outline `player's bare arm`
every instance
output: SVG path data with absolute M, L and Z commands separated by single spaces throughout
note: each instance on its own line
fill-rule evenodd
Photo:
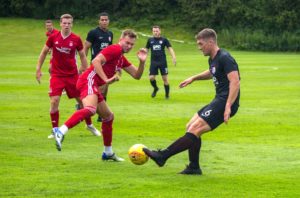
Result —
M 181 88 L 185 87 L 193 82 L 193 81 L 198 80 L 207 80 L 212 78 L 212 76 L 209 70 L 205 70 L 205 71 L 197 75 L 193 76 L 192 76 L 188 78 L 182 82 L 180 83 L 179 87 Z
M 224 122 L 227 123 L 230 118 L 231 110 L 231 105 L 233 104 L 237 97 L 239 92 L 240 86 L 240 84 L 239 75 L 237 71 L 233 71 L 228 74 L 227 73 L 227 77 L 229 81 L 229 93 L 224 113 Z
M 93 43 L 88 42 L 90 41 L 85 41 L 84 46 L 84 51 L 86 56 L 88 56 L 88 52 L 92 44 Z
M 137 69 L 136 67 L 132 65 L 128 67 L 124 68 L 125 71 L 130 74 L 133 78 L 138 80 L 140 79 L 142 75 L 144 70 L 145 64 L 147 57 L 147 50 L 145 48 L 141 48 L 137 53 L 137 56 L 140 62 L 139 65 L 139 66 Z
M 108 79 L 108 78 L 105 73 L 102 67 L 105 63 L 106 62 L 106 58 L 101 54 L 97 55 L 93 60 L 92 63 L 98 76 L 105 82 L 108 84 L 110 84 L 114 82 L 119 80 L 119 77 L 116 75 L 115 75 L 111 78 Z
M 175 67 L 176 65 L 176 58 L 175 53 L 172 47 L 169 47 L 168 49 L 172 57 L 172 60 Z
M 88 67 L 88 64 L 86 56 L 83 49 L 78 52 L 78 53 L 80 57 L 81 61 L 81 65 L 79 69 L 79 73 L 81 73 L 85 71 Z
M 45 45 L 42 50 L 40 54 L 36 68 L 36 79 L 39 84 L 41 83 L 42 72 L 41 69 L 45 59 L 50 49 L 47 45 Z

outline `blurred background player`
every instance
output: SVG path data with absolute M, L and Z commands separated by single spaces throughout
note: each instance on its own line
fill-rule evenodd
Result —
M 158 75 L 158 71 L 159 69 L 164 83 L 165 93 L 165 98 L 169 100 L 169 96 L 170 86 L 168 80 L 168 72 L 166 56 L 165 51 L 165 47 L 167 47 L 172 57 L 173 64 L 176 65 L 176 58 L 175 53 L 168 39 L 161 36 L 161 31 L 159 26 L 153 26 L 152 29 L 153 37 L 149 38 L 147 42 L 146 47 L 147 49 L 151 48 L 151 53 L 150 72 L 149 76 L 150 82 L 151 84 L 154 89 L 151 95 L 151 97 L 155 97 L 157 92 L 159 89 L 157 85 L 155 77 Z
M 124 30 L 118 44 L 111 45 L 101 51 L 93 60 L 90 67 L 79 78 L 77 85 L 77 89 L 80 90 L 80 96 L 83 103 L 83 108 L 77 111 L 56 131 L 55 136 L 57 149 L 60 151 L 62 147 L 62 142 L 67 131 L 77 125 L 82 120 L 92 116 L 97 112 L 102 118 L 102 133 L 104 144 L 104 151 L 102 154 L 102 160 L 124 161 L 124 159 L 117 157 L 112 148 L 112 136 L 114 115 L 108 106 L 101 93 L 98 88 L 99 86 L 112 83 L 119 80 L 119 76 L 115 68 L 119 68 L 123 69 L 135 79 L 139 80 L 143 74 L 146 58 L 147 60 L 147 50 L 143 48 L 138 51 L 137 56 L 139 60 L 139 65 L 137 68 L 129 62 L 124 55 L 124 53 L 128 53 L 133 47 L 136 41 L 137 36 L 135 32 L 131 30 Z
M 108 13 L 104 12 L 103 12 L 99 14 L 99 24 L 96 28 L 89 31 L 84 45 L 84 49 L 86 56 L 88 56 L 88 52 L 91 47 L 91 61 L 97 56 L 99 52 L 100 52 L 106 47 L 113 44 L 113 33 L 108 29 L 109 23 L 109 18 Z M 104 100 L 107 100 L 108 87 L 108 83 L 100 87 L 101 92 L 104 98 Z M 101 122 L 101 117 L 99 116 L 97 121 Z
M 46 33 L 45 33 L 47 37 L 51 36 L 51 35 L 59 32 L 59 30 L 55 29 L 53 24 L 52 20 L 46 20 L 45 23 Z
M 42 73 L 41 69 L 44 61 L 50 49 L 52 49 L 51 67 L 50 80 L 49 90 L 50 102 L 50 114 L 52 126 L 52 133 L 57 129 L 59 122 L 59 108 L 58 110 L 61 95 L 63 90 L 65 90 L 69 98 L 75 98 L 80 104 L 79 94 L 80 94 L 76 87 L 77 80 L 79 75 L 76 60 L 76 51 L 79 54 L 81 62 L 81 67 L 79 68 L 79 72 L 83 72 L 87 67 L 88 65 L 85 54 L 83 50 L 83 45 L 80 37 L 76 35 L 71 31 L 73 23 L 73 17 L 68 14 L 63 14 L 60 19 L 60 23 L 61 31 L 57 33 L 51 35 L 47 40 L 40 54 L 37 65 L 36 70 L 36 78 L 39 84 L 41 81 Z M 100 133 L 92 124 L 91 118 L 86 118 L 87 129 L 97 136 L 101 135 Z
M 45 26 L 46 32 L 45 34 L 47 38 L 53 34 L 55 34 L 59 32 L 59 30 L 55 29 L 53 24 L 52 20 L 49 20 L 49 19 L 45 21 Z M 50 74 L 51 70 L 51 62 L 52 56 L 50 59 L 50 63 L 48 71 L 49 71 Z M 48 53 L 51 54 L 52 50 L 51 48 L 50 48 Z M 50 135 L 50 137 L 53 137 L 53 135 Z
M 199 32 L 196 36 L 197 43 L 199 48 L 203 53 L 204 56 L 209 56 L 209 69 L 204 71 L 201 73 L 190 77 L 180 83 L 179 87 L 181 88 L 185 87 L 195 81 L 213 79 L 214 85 L 215 83 L 216 93 L 215 97 L 210 103 L 199 110 L 190 120 L 186 126 L 186 134 L 175 141 L 164 150 L 152 151 L 146 148 L 143 149 L 150 158 L 155 161 L 158 166 L 163 167 L 169 157 L 184 151 L 188 149 L 188 153 L 190 164 L 179 174 L 197 175 L 201 175 L 202 173 L 199 162 L 199 158 L 201 146 L 201 136 L 205 133 L 213 130 L 223 123 L 223 122 L 228 123 L 229 119 L 237 113 L 239 107 L 240 89 L 240 78 L 238 66 L 233 57 L 226 51 L 218 47 L 217 40 L 217 33 L 212 29 L 206 28 Z

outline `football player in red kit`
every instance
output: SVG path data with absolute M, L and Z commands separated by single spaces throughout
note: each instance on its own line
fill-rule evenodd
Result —
M 129 52 L 133 47 L 137 37 L 136 33 L 131 30 L 124 30 L 118 44 L 111 45 L 101 51 L 93 60 L 90 67 L 79 78 L 77 85 L 77 89 L 80 90 L 80 97 L 83 103 L 84 108 L 77 111 L 55 132 L 56 145 L 58 150 L 60 151 L 62 146 L 62 142 L 67 131 L 76 125 L 81 121 L 93 115 L 97 112 L 102 118 L 102 134 L 104 142 L 104 151 L 102 155 L 102 160 L 124 161 L 124 159 L 116 156 L 112 149 L 112 130 L 114 115 L 108 106 L 98 88 L 100 86 L 112 83 L 119 80 L 119 76 L 117 72 L 120 68 L 124 70 L 135 79 L 140 79 L 143 73 L 147 55 L 147 51 L 144 47 L 138 51 L 137 56 L 139 60 L 139 65 L 137 68 L 129 62 L 123 54 Z
M 79 75 L 76 60 L 76 51 L 79 54 L 81 62 L 81 67 L 79 68 L 79 72 L 83 72 L 88 66 L 87 60 L 83 49 L 83 45 L 80 37 L 71 32 L 73 22 L 73 18 L 70 14 L 65 14 L 61 16 L 60 21 L 61 31 L 51 35 L 47 40 L 46 44 L 43 48 L 39 57 L 36 69 L 36 78 L 39 84 L 41 81 L 42 74 L 41 70 L 43 63 L 50 49 L 52 49 L 51 68 L 51 74 L 49 90 L 50 104 L 50 114 L 53 131 L 57 130 L 59 123 L 59 108 L 58 110 L 61 95 L 63 90 L 65 90 L 68 97 L 70 98 L 74 98 L 81 103 L 79 97 L 80 93 L 76 88 L 76 84 Z M 100 133 L 92 124 L 91 118 L 87 118 L 86 121 L 87 125 L 87 129 L 95 135 L 100 136 Z

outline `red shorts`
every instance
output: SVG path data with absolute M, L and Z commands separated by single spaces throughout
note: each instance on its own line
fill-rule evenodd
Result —
M 88 76 L 87 78 L 85 75 L 81 75 L 83 76 L 80 76 L 77 82 L 77 86 L 76 87 L 80 92 L 80 99 L 83 100 L 86 96 L 96 94 L 98 98 L 98 103 L 102 102 L 104 99 L 103 95 L 99 92 L 99 83 L 97 83 L 97 79 L 91 78 Z
M 67 77 L 55 77 L 51 76 L 50 80 L 49 91 L 49 96 L 61 96 L 61 95 L 64 89 L 66 91 L 68 98 L 76 98 L 80 96 L 80 92 L 76 89 L 76 84 L 78 79 L 78 75 L 73 75 L 75 76 Z

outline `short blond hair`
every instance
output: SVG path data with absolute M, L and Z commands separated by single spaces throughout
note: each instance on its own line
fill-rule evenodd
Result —
M 131 29 L 127 29 L 123 31 L 121 35 L 121 38 L 123 38 L 127 36 L 130 38 L 137 38 L 137 34 L 132 30 Z
M 206 39 L 211 39 L 215 42 L 217 42 L 217 36 L 216 32 L 212 29 L 208 28 L 206 28 L 202 30 L 194 37 L 198 40 L 201 39 L 208 40 Z
M 73 22 L 73 18 L 71 14 L 63 14 L 62 16 L 61 14 L 60 21 L 62 21 L 62 19 L 72 19 Z

